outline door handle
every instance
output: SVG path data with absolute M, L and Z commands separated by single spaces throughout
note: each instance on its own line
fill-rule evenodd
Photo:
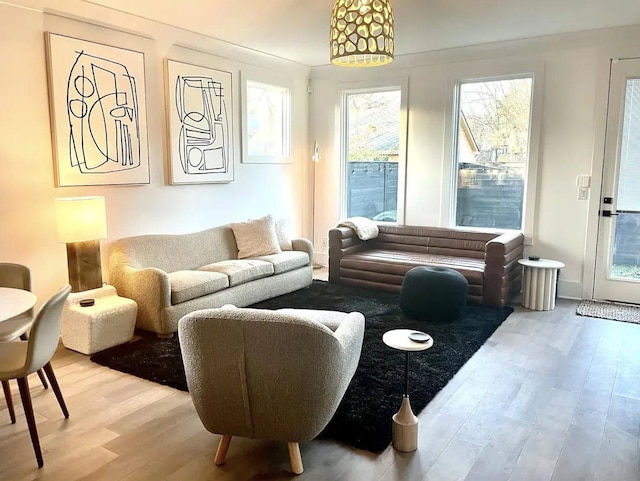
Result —
M 610 217 L 620 215 L 617 213 L 615 213 L 610 210 L 602 210 L 601 213 L 602 217 Z

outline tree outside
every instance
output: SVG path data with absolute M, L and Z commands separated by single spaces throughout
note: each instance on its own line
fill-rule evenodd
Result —
M 366 161 L 382 161 L 397 160 L 399 147 L 400 125 L 400 90 L 368 92 L 350 94 L 347 98 L 348 108 L 348 158 L 349 162 Z
M 478 148 L 476 160 L 480 164 L 491 163 L 500 163 L 516 169 L 523 175 L 523 167 L 526 163 L 528 152 L 530 115 L 532 78 L 523 78 L 467 83 L 462 84 L 460 88 L 460 109 L 464 116 Z
M 461 83 L 459 93 L 458 168 L 458 185 L 456 215 L 456 226 L 466 226 L 511 229 L 521 229 L 524 203 L 524 182 L 528 157 L 532 78 L 520 78 Z
M 397 221 L 398 160 L 400 132 L 400 108 L 401 90 L 391 90 L 349 93 L 346 97 L 348 130 L 347 135 L 347 216 L 361 216 L 380 221 Z

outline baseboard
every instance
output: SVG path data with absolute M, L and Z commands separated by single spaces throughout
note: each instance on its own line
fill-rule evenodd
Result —
M 314 252 L 314 264 L 323 266 L 324 267 L 328 266 L 328 254 L 324 253 L 316 252 Z
M 571 299 L 582 300 L 582 289 L 583 287 L 581 282 L 558 280 L 558 297 L 562 298 Z

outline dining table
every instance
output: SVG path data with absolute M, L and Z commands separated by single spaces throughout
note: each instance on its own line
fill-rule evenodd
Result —
M 26 290 L 14 288 L 0 287 L 0 323 L 7 320 L 24 313 L 30 310 L 36 304 L 37 298 L 32 292 Z

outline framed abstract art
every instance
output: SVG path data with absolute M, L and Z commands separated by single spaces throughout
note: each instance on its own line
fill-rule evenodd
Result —
M 217 183 L 228 183 L 234 181 L 233 108 L 232 74 L 226 71 L 194 65 L 173 60 L 167 60 L 166 66 L 167 114 L 168 119 L 169 159 L 172 184 Z
M 146 184 L 150 182 L 148 152 L 144 65 L 143 53 L 47 32 L 46 37 L 50 106 L 56 182 L 57 187 L 72 186 Z

